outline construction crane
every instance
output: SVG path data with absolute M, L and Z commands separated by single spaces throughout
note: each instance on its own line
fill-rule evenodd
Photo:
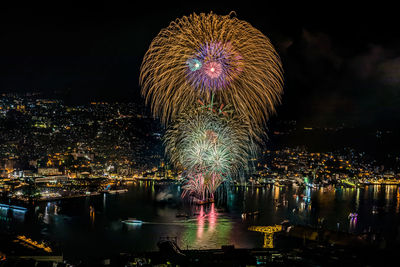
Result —
M 273 236 L 275 232 L 283 231 L 282 230 L 282 225 L 276 225 L 272 226 L 252 226 L 248 228 L 248 230 L 253 231 L 264 233 L 264 243 L 263 248 L 272 248 L 274 247 L 273 242 Z

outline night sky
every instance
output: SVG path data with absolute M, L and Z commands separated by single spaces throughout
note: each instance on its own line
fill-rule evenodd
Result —
M 217 3 L 208 4 L 202 1 L 185 1 L 173 4 L 167 0 L 162 6 L 153 1 L 143 1 L 144 8 L 133 1 L 119 2 L 69 2 L 54 1 L 39 5 L 31 0 L 31 4 L 18 2 L 11 6 L 2 6 L 0 10 L 0 91 L 11 92 L 41 91 L 49 93 L 56 91 L 64 92 L 68 99 L 78 103 L 92 100 L 127 101 L 140 101 L 138 79 L 141 60 L 153 37 L 173 19 L 195 12 L 213 12 L 226 15 L 232 10 L 236 11 L 238 18 L 249 22 L 269 37 L 282 58 L 285 74 L 285 92 L 282 105 L 278 109 L 278 115 L 273 119 L 286 120 L 297 120 L 300 125 L 338 126 L 344 123 L 349 126 L 380 128 L 397 128 L 400 117 L 400 39 L 397 8 L 381 1 L 369 6 L 367 1 L 353 6 L 335 1 L 330 3 L 326 1 L 291 4 L 287 1 L 267 2 L 263 5 L 243 0 L 241 4 Z

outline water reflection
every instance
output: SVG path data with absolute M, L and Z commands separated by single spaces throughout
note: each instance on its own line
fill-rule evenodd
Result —
M 276 202 L 279 198 L 280 191 L 280 187 L 276 186 L 272 187 L 274 188 L 273 193 L 273 197 Z
M 205 222 L 204 207 L 205 206 L 201 205 L 199 215 L 198 213 L 197 220 L 197 238 L 200 239 L 203 237 L 204 225 Z
M 207 239 L 212 235 L 213 235 L 216 229 L 217 223 L 217 219 L 218 215 L 215 209 L 215 203 L 212 203 L 208 206 L 201 205 L 200 207 L 195 207 L 195 209 L 199 209 L 199 212 L 197 216 L 197 234 L 198 242 L 201 243 L 205 240 L 203 239 Z
M 84 253 L 86 247 L 95 247 L 93 254 L 124 251 L 130 251 L 134 248 L 144 250 L 157 249 L 156 245 L 160 236 L 176 236 L 180 246 L 192 248 L 218 248 L 222 245 L 232 244 L 238 247 L 259 247 L 263 244 L 259 235 L 249 233 L 247 228 L 252 225 L 273 225 L 289 219 L 291 224 L 314 225 L 321 221 L 330 229 L 335 229 L 339 226 L 339 230 L 358 233 L 368 230 L 374 232 L 390 231 L 396 229 L 400 212 L 400 192 L 398 186 L 367 186 L 363 188 L 322 188 L 281 187 L 272 185 L 262 188 L 234 187 L 227 194 L 227 203 L 214 203 L 200 206 L 183 204 L 180 198 L 179 187 L 174 185 L 159 185 L 149 182 L 139 182 L 131 185 L 127 193 L 118 195 L 103 195 L 53 202 L 41 203 L 30 213 L 18 213 L 0 209 L 0 226 L 6 225 L 16 232 L 25 232 L 42 234 L 44 239 L 49 238 L 59 241 L 66 253 L 75 254 L 79 248 Z M 124 227 L 122 221 L 129 218 L 135 218 L 146 222 L 140 227 Z M 167 201 L 157 201 L 157 196 L 167 191 L 170 196 Z M 349 213 L 357 213 L 358 217 L 350 218 Z M 110 241 L 117 245 L 110 250 Z M 180 213 L 188 214 L 182 218 L 176 215 Z M 243 213 L 252 214 L 242 218 Z
M 378 198 L 381 187 L 380 185 L 374 185 L 373 188 L 373 200 L 377 200 Z
M 357 220 L 357 216 L 355 217 L 351 217 L 349 220 L 349 232 L 356 232 Z
M 356 193 L 356 211 L 360 210 L 359 209 L 360 201 L 360 188 L 357 188 Z
M 212 202 L 209 214 L 209 231 L 213 232 L 215 229 L 217 221 L 217 214 L 215 210 L 215 204 L 213 203 Z
M 89 209 L 89 215 L 92 226 L 93 225 L 95 221 L 95 210 L 93 206 L 90 206 Z
M 51 204 L 52 203 L 48 202 L 45 208 L 43 219 L 43 221 L 45 224 L 49 224 L 50 222 L 49 207 L 50 209 Z
M 396 202 L 396 213 L 399 213 L 400 207 L 400 188 L 397 189 L 397 193 L 396 198 L 397 198 Z
M 390 185 L 386 185 L 385 188 L 385 211 L 388 212 L 392 203 L 395 192 L 398 189 L 395 187 Z
M 204 205 L 191 207 L 195 215 L 195 224 L 193 224 L 191 219 L 186 220 L 183 225 L 185 230 L 183 235 L 180 239 L 183 246 L 193 248 L 217 248 L 221 246 L 221 243 L 227 244 L 227 242 L 230 238 L 232 223 L 230 219 L 224 216 L 220 217 L 220 214 L 217 209 L 215 203 L 211 203 L 210 205 Z
M 107 194 L 105 193 L 103 193 L 103 211 L 107 210 L 106 209 Z

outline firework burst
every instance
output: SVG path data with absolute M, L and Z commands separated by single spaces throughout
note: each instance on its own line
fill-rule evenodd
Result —
M 252 128 L 256 130 L 262 128 L 271 113 L 275 112 L 275 105 L 280 102 L 283 83 L 282 69 L 280 59 L 268 38 L 248 23 L 238 19 L 231 14 L 222 16 L 211 13 L 207 14 L 202 13 L 183 17 L 172 22 L 155 37 L 144 57 L 141 68 L 140 81 L 142 88 L 142 93 L 151 105 L 153 114 L 161 118 L 162 122 L 166 124 L 177 117 L 184 110 L 191 106 L 200 98 L 209 102 L 212 97 L 220 103 L 230 103 L 236 112 L 252 124 Z
M 215 193 L 221 184 L 226 181 L 220 174 L 214 173 L 199 172 L 194 171 L 189 173 L 185 176 L 185 182 L 183 188 L 182 198 L 185 198 L 186 196 L 193 197 L 200 200 L 205 200 L 210 198 L 213 199 Z
M 236 117 L 229 115 L 223 115 L 221 111 L 216 111 L 210 108 L 203 107 L 193 108 L 183 113 L 171 124 L 167 130 L 164 141 L 166 146 L 166 151 L 172 163 L 177 167 L 186 170 L 186 174 L 187 181 L 184 188 L 187 191 L 198 195 L 203 194 L 213 195 L 216 190 L 222 182 L 238 177 L 239 171 L 246 170 L 250 154 L 254 151 L 248 129 L 249 126 L 243 121 Z

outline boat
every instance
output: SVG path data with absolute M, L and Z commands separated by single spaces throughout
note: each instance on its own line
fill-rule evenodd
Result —
M 130 219 L 124 220 L 122 221 L 123 223 L 133 225 L 140 225 L 144 222 L 143 221 L 132 218 L 128 218 Z
M 103 190 L 103 193 L 114 194 L 118 194 L 128 192 L 128 189 L 114 189 L 112 190 Z
M 378 214 L 379 210 L 378 212 L 378 207 L 377 206 L 373 206 L 372 209 L 372 214 Z

